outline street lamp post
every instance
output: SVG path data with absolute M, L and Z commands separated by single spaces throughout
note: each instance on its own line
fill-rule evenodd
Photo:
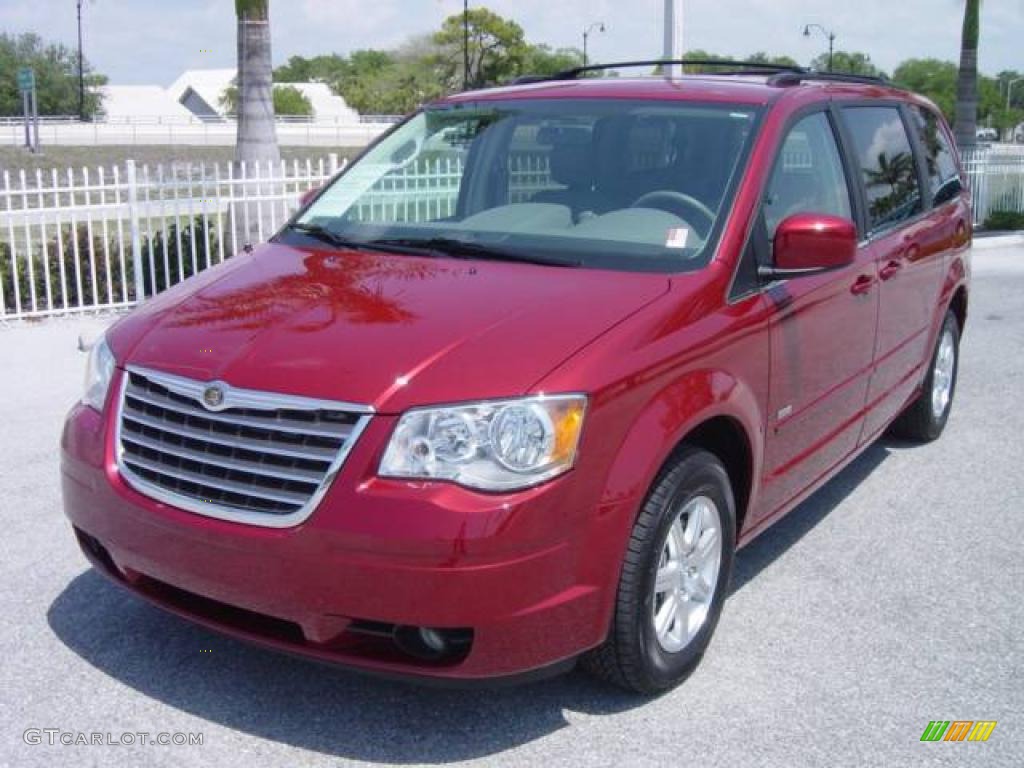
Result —
M 812 29 L 816 30 L 826 36 L 829 44 L 828 61 L 828 70 L 830 73 L 833 69 L 833 63 L 834 43 L 836 36 L 834 32 L 825 28 L 819 24 L 813 23 L 811 24 L 806 24 L 803 30 L 803 36 L 810 37 Z
M 464 69 L 464 90 L 468 90 L 469 85 L 469 0 L 464 0 L 463 27 L 463 49 Z
M 84 88 L 84 71 L 83 56 L 82 33 L 82 8 L 83 0 L 77 0 L 78 48 L 78 64 L 79 86 L 79 117 L 81 121 L 85 121 Z
M 1011 107 L 1011 99 L 1012 89 L 1015 84 L 1020 82 L 1024 82 L 1024 77 L 1011 80 L 1007 83 L 1007 95 L 1006 108 L 1008 112 Z
M 585 68 L 588 64 L 588 40 L 590 35 L 595 30 L 603 34 L 606 30 L 604 22 L 594 22 L 583 31 L 583 65 Z

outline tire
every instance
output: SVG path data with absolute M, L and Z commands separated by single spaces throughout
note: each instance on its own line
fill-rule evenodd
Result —
M 643 506 L 631 532 L 617 590 L 615 610 L 607 641 L 584 656 L 581 665 L 593 675 L 627 690 L 645 694 L 660 693 L 679 684 L 698 666 L 718 622 L 731 575 L 735 546 L 735 504 L 728 474 L 718 458 L 706 451 L 684 446 L 661 472 Z M 713 515 L 717 516 L 718 567 L 714 576 L 710 576 L 713 558 Z M 668 615 L 679 610 L 671 622 L 661 621 L 662 633 L 655 626 L 656 618 Z M 695 534 L 700 545 L 684 555 Z M 656 587 L 676 584 L 660 594 Z M 708 599 L 690 596 L 705 594 L 710 585 Z M 659 572 L 664 579 L 655 581 Z
M 952 311 L 947 311 L 930 360 L 928 371 L 918 396 L 893 423 L 891 432 L 894 436 L 917 442 L 929 442 L 938 438 L 945 428 L 953 403 L 959 366 L 959 352 L 960 330 L 958 321 Z M 944 389 L 946 394 L 943 398 L 940 393 Z

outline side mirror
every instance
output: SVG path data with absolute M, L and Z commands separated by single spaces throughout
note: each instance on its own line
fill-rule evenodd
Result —
M 773 240 L 773 266 L 759 266 L 759 275 L 771 279 L 783 279 L 818 273 L 846 266 L 852 263 L 855 258 L 858 238 L 855 224 L 851 220 L 826 214 L 803 213 L 790 216 L 779 224 Z
M 299 204 L 300 208 L 304 208 L 318 195 L 322 188 L 318 186 L 310 189 L 303 193 L 302 194 L 299 199 Z

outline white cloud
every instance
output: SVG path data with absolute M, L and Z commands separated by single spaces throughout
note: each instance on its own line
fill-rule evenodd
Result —
M 823 37 L 804 38 L 800 33 L 805 22 L 817 22 L 836 30 L 838 49 L 865 51 L 882 67 L 890 70 L 904 58 L 929 56 L 957 61 L 963 0 L 866 0 L 824 3 L 819 0 L 685 0 L 684 36 L 687 47 L 740 56 L 759 50 L 788 54 L 805 63 L 828 47 Z M 117 83 L 169 83 L 185 68 L 231 66 L 235 57 L 234 3 L 229 0 L 98 0 L 84 5 L 87 57 Z M 311 55 L 371 47 L 392 47 L 409 36 L 435 30 L 446 15 L 461 11 L 462 0 L 271 0 L 275 60 L 282 62 L 294 54 Z M 660 53 L 662 0 L 473 0 L 521 23 L 530 40 L 558 46 L 580 46 L 582 29 L 593 21 L 605 21 L 608 32 L 591 37 L 591 54 L 600 61 L 657 57 Z M 992 73 L 1005 68 L 1024 69 L 1020 42 L 1024 37 L 1024 2 L 1020 0 L 988 0 L 983 6 L 980 59 L 983 71 Z M 75 40 L 74 3 L 69 0 L 5 0 L 0 6 L 0 30 L 7 32 L 31 31 L 73 45 Z

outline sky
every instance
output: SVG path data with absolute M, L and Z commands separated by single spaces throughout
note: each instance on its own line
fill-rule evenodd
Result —
M 740 56 L 757 51 L 790 55 L 803 64 L 828 48 L 824 36 L 802 37 L 803 24 L 818 23 L 835 31 L 837 49 L 866 51 L 878 65 L 890 72 L 900 61 L 914 56 L 958 60 L 963 0 L 684 0 L 684 47 Z M 83 9 L 86 58 L 114 84 L 170 84 L 184 69 L 235 66 L 234 0 L 84 0 Z M 275 65 L 292 55 L 343 54 L 360 47 L 395 47 L 409 37 L 435 31 L 445 16 L 461 11 L 461 0 L 270 0 Z M 592 22 L 604 21 L 607 32 L 590 37 L 591 57 L 603 61 L 658 57 L 661 50 L 663 0 L 476 0 L 470 6 L 484 5 L 524 26 L 529 42 L 581 47 L 582 30 Z M 980 67 L 988 75 L 1004 69 L 1024 70 L 1024 0 L 986 0 L 982 7 Z M 27 31 L 74 46 L 76 39 L 75 0 L 0 0 L 0 32 L 15 33 Z

